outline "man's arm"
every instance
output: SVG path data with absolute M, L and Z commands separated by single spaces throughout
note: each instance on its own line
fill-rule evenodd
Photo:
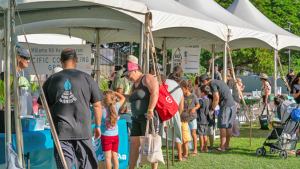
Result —
M 101 102 L 99 101 L 97 102 L 92 104 L 93 108 L 94 115 L 96 126 L 101 126 L 102 113 L 102 109 Z M 93 136 L 95 136 L 94 140 L 95 139 L 96 140 L 100 138 L 101 136 L 101 131 L 99 127 L 94 127 Z
M 155 108 L 158 98 L 159 94 L 159 87 L 157 79 L 153 76 L 149 74 L 147 74 L 148 75 L 145 75 L 144 84 L 148 89 L 151 94 L 149 103 L 148 110 L 152 110 L 147 112 L 147 116 L 148 120 L 152 119 L 154 117 L 153 110 Z
M 215 109 L 217 106 L 219 102 L 219 93 L 217 92 L 213 94 L 213 103 L 212 107 L 214 110 L 209 112 L 211 112 L 211 114 L 213 114 Z

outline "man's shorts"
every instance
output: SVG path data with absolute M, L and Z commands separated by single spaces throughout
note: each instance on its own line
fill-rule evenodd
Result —
M 209 136 L 213 136 L 214 134 L 214 126 L 208 126 L 208 130 L 207 135 Z
M 98 169 L 98 163 L 96 157 L 95 151 L 93 146 L 92 139 L 89 139 L 85 140 L 60 140 L 60 144 L 68 167 L 68 169 L 73 169 L 74 165 L 76 169 Z M 57 169 L 64 169 L 64 168 L 57 150 L 54 147 L 54 155 L 57 167 Z
M 114 136 L 107 136 L 101 135 L 101 141 L 102 151 L 111 151 L 109 150 L 116 152 L 117 154 L 118 150 L 119 143 L 119 139 L 118 135 Z
M 145 136 L 146 127 L 147 123 L 147 113 L 144 114 L 139 116 L 132 116 L 131 119 L 132 119 L 131 134 L 130 136 Z M 155 111 L 154 110 L 154 115 L 153 119 L 149 121 L 149 134 L 153 133 L 152 132 L 152 122 L 154 122 L 154 128 L 156 133 L 159 133 L 161 128 L 162 128 L 162 121 L 159 116 L 157 112 Z
M 207 136 L 208 130 L 208 125 L 206 124 L 200 124 L 199 126 L 198 124 L 197 132 L 199 136 Z
M 191 121 L 188 123 L 190 130 L 196 130 L 197 128 L 197 119 L 193 119 L 195 120 Z
M 234 104 L 233 106 L 224 108 L 219 110 L 218 118 L 217 127 L 221 129 L 231 129 L 232 127 L 233 119 L 235 118 L 236 112 L 236 107 Z

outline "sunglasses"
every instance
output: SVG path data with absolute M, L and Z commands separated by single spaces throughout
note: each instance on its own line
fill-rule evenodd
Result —
M 30 60 L 30 58 L 24 57 L 22 55 L 22 58 L 26 61 Z

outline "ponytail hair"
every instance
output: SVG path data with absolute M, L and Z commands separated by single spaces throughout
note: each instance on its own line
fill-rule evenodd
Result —
M 264 79 L 270 84 L 271 87 L 272 84 L 269 78 L 268 79 Z
M 113 91 L 108 89 L 106 89 L 103 93 L 103 94 L 105 97 L 105 99 L 103 101 L 104 107 L 109 108 L 109 110 L 108 115 L 110 120 L 110 124 L 111 126 L 115 126 L 117 123 L 117 115 L 115 106 L 114 106 L 116 102 L 115 97 L 116 97 Z

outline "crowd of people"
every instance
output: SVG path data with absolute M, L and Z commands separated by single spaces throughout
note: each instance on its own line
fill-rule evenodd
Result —
M 44 84 L 43 88 L 52 116 L 57 133 L 68 167 L 72 169 L 75 164 L 78 168 L 87 168 L 97 169 L 97 161 L 92 143 L 92 139 L 96 140 L 101 138 L 102 151 L 104 152 L 106 164 L 106 168 L 111 168 L 113 162 L 113 168 L 118 168 L 118 156 L 117 158 L 119 139 L 118 134 L 117 115 L 127 111 L 124 105 L 125 101 L 131 103 L 132 122 L 130 136 L 129 169 L 133 169 L 137 162 L 139 156 L 140 136 L 145 136 L 147 121 L 154 125 L 154 131 L 166 139 L 173 140 L 171 133 L 166 134 L 163 128 L 163 122 L 155 108 L 159 95 L 159 84 L 152 65 L 149 74 L 144 74 L 137 58 L 131 55 L 126 58 L 126 64 L 117 68 L 112 76 L 112 82 L 110 88 L 102 92 L 92 77 L 76 69 L 77 58 L 76 53 L 73 49 L 65 49 L 61 54 L 61 62 L 63 70 L 56 73 L 49 77 Z M 190 80 L 182 80 L 183 72 L 181 66 L 176 66 L 170 74 L 166 78 L 165 84 L 168 86 L 168 90 L 178 106 L 178 110 L 167 125 L 172 125 L 175 129 L 175 145 L 178 152 L 178 162 L 182 162 L 187 161 L 188 156 L 197 156 L 199 152 L 206 152 L 213 150 L 224 152 L 230 150 L 230 140 L 232 136 L 239 137 L 239 131 L 237 123 L 235 119 L 238 108 L 239 110 L 240 97 L 237 89 L 234 84 L 232 70 L 228 67 L 227 84 L 222 81 L 222 73 L 218 72 L 218 67 L 214 68 L 214 80 L 205 74 L 195 78 L 194 86 Z M 269 77 L 265 74 L 261 74 L 260 79 L 263 84 L 261 91 L 264 105 L 270 104 L 271 84 Z M 300 104 L 300 72 L 290 82 L 292 90 L 291 94 L 296 100 Z M 220 131 L 220 146 L 215 148 L 213 142 L 214 128 L 216 124 Z M 91 133 L 90 104 L 92 104 L 95 120 L 95 127 Z M 58 169 L 63 167 L 56 148 L 54 154 Z M 245 87 L 241 79 L 237 78 L 238 86 L 242 91 Z M 192 153 L 188 154 L 188 144 L 192 139 L 193 149 Z M 156 64 L 156 66 L 162 74 L 162 68 Z M 151 168 L 157 168 L 159 164 L 155 163 Z M 277 101 L 275 107 L 282 103 Z M 149 133 L 153 133 L 150 126 Z M 199 135 L 199 145 L 197 139 L 197 135 Z M 214 123 L 217 117 L 217 124 Z M 41 104 L 40 99 L 37 103 Z M 130 91 L 130 82 L 132 85 Z M 200 149 L 196 148 L 200 145 Z

